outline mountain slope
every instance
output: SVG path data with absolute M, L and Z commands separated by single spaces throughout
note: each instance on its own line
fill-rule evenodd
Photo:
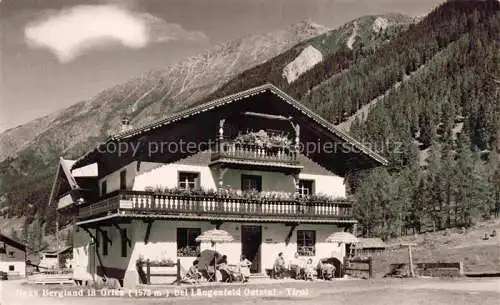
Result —
M 223 96 L 268 81 L 274 83 L 328 120 L 338 124 L 346 121 L 372 102 L 377 101 L 366 113 L 366 120 L 353 120 L 350 131 L 353 136 L 388 158 L 391 164 L 388 168 L 360 174 L 361 181 L 357 190 L 358 202 L 356 212 L 363 234 L 385 237 L 404 234 L 407 228 L 414 228 L 418 231 L 433 230 L 456 226 L 470 226 L 479 218 L 488 218 L 500 212 L 500 87 L 500 2 L 493 0 L 460 1 L 450 0 L 389 41 L 372 47 L 357 39 L 346 47 L 330 54 L 291 83 L 281 77 L 280 69 L 303 50 L 305 45 L 312 45 L 319 49 L 317 37 L 311 43 L 305 42 L 264 64 L 243 73 L 214 93 L 212 97 Z M 385 22 L 375 19 L 371 31 L 385 27 Z M 419 154 L 426 160 L 420 168 Z M 355 29 L 362 34 L 364 27 L 360 26 Z
M 148 73 L 102 92 L 92 99 L 75 105 L 0 134 L 0 161 L 10 157 L 14 157 L 24 148 L 35 145 L 44 145 L 48 140 L 60 150 L 67 150 L 93 137 L 103 137 L 118 130 L 120 115 L 129 115 L 132 124 L 139 125 L 158 118 L 160 112 L 177 111 L 213 91 L 239 73 L 271 58 L 299 42 L 327 31 L 325 27 L 309 22 L 301 22 L 286 29 L 260 35 L 249 35 L 241 39 L 218 45 L 202 54 L 187 59 L 164 69 Z M 62 128 L 70 130 L 71 138 L 59 132 Z M 78 132 L 86 129 L 85 133 Z M 101 122 L 107 122 L 104 126 Z
M 328 29 L 310 22 L 302 22 L 285 29 L 261 35 L 250 35 L 237 40 L 221 44 L 201 54 L 164 69 L 150 72 L 104 91 L 88 101 L 84 101 L 24 125 L 6 131 L 0 135 L 0 175 L 0 211 L 7 216 L 24 215 L 30 217 L 36 214 L 45 215 L 50 223 L 54 218 L 54 209 L 48 210 L 46 206 L 55 169 L 59 156 L 63 155 L 67 158 L 73 158 L 82 154 L 110 135 L 119 131 L 121 118 L 126 115 L 133 125 L 140 125 L 184 108 L 213 91 L 239 73 L 256 65 L 264 62 L 303 40 L 324 33 Z
M 139 125 L 196 103 L 236 75 L 282 52 L 293 55 L 311 44 L 320 52 L 327 56 L 345 49 L 349 38 L 352 36 L 355 22 L 361 28 L 371 29 L 376 16 L 361 18 L 342 27 L 325 33 L 325 28 L 310 22 L 302 22 L 287 29 L 259 36 L 249 36 L 240 40 L 221 45 L 198 56 L 189 59 L 164 70 L 153 71 L 102 92 L 91 100 L 76 104 L 68 108 L 25 125 L 8 131 L 0 135 L 1 156 L 7 159 L 0 163 L 0 188 L 6 195 L 3 200 L 11 208 L 7 211 L 11 215 L 32 214 L 36 212 L 43 212 L 54 166 L 59 155 L 73 157 L 81 154 L 110 134 L 118 131 L 121 117 L 127 115 L 133 125 Z M 369 41 L 371 46 L 385 42 L 384 36 L 375 31 L 368 30 L 356 39 Z M 383 16 L 388 19 L 392 29 L 402 25 L 401 29 L 413 22 L 411 18 L 399 15 Z M 282 77 L 284 65 L 281 65 L 277 74 Z M 27 192 L 25 185 L 32 185 Z M 21 205 L 13 204 L 17 202 L 25 202 Z M 300 42 L 304 40 L 308 41 L 307 45 Z
M 275 84 L 289 94 L 299 99 L 308 93 L 312 88 L 333 77 L 349 67 L 358 58 L 362 58 L 372 53 L 377 49 L 399 36 L 399 34 L 405 31 L 415 22 L 414 18 L 398 14 L 367 16 L 354 20 L 334 30 L 302 42 L 267 62 L 246 71 L 236 77 L 209 96 L 201 102 L 220 97 L 268 82 Z M 310 67 L 293 82 L 289 82 L 283 71 L 287 65 L 299 57 L 303 51 L 312 48 L 322 53 L 323 59 L 320 63 Z M 384 20 L 384 28 L 380 29 L 374 26 L 377 20 Z M 351 42 L 353 49 L 350 50 Z M 356 34 L 353 39 L 353 33 Z
M 500 29 L 500 4 L 497 0 L 478 1 L 449 1 L 418 21 L 399 15 L 362 17 L 339 28 L 301 42 L 269 60 L 239 74 L 203 99 L 188 101 L 193 105 L 267 82 L 272 82 L 330 121 L 340 124 L 377 98 L 377 103 L 367 113 L 365 122 L 353 119 L 351 133 L 390 159 L 390 167 L 359 176 L 363 181 L 357 189 L 358 202 L 356 211 L 362 232 L 366 235 L 390 236 L 403 234 L 408 227 L 423 229 L 430 220 L 434 227 L 469 225 L 473 214 L 488 216 L 488 209 L 495 206 L 494 198 L 500 198 L 500 160 L 494 156 L 499 147 L 500 113 L 494 78 L 500 79 L 499 37 Z M 152 74 L 144 77 L 102 93 L 97 99 L 118 107 L 101 112 L 90 102 L 76 106 L 66 125 L 59 125 L 73 141 L 70 146 L 47 132 L 38 137 L 35 144 L 20 152 L 16 158 L 0 163 L 0 173 L 4 176 L 0 186 L 7 194 L 10 215 L 22 214 L 31 203 L 33 212 L 45 213 L 43 197 L 50 183 L 49 179 L 41 180 L 41 172 L 49 178 L 56 156 L 62 152 L 69 156 L 81 152 L 118 126 L 118 121 L 123 113 L 128 113 L 136 125 L 158 113 L 173 111 L 188 106 L 176 102 L 175 97 L 193 93 L 179 82 L 177 94 L 166 94 L 165 84 Z M 430 152 L 429 168 L 419 168 L 418 160 L 419 150 Z M 459 117 L 466 121 L 461 136 L 451 136 L 457 129 L 456 121 Z M 295 64 L 293 78 L 286 76 L 290 62 Z M 75 128 L 89 128 L 89 137 L 83 137 Z M 94 124 L 100 128 L 91 133 Z M 475 154 L 476 148 L 485 153 Z

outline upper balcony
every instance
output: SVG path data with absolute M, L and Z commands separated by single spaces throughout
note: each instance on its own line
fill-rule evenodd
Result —
M 165 217 L 170 216 L 174 218 L 220 220 L 263 220 L 273 221 L 320 221 L 333 222 L 343 220 L 348 221 L 352 220 L 352 201 L 347 199 L 309 198 L 305 199 L 282 196 L 263 196 L 257 193 L 251 196 L 204 192 L 194 193 L 163 193 L 144 191 L 119 191 L 112 194 L 107 198 L 92 204 L 79 207 L 77 211 L 77 218 L 84 219 L 112 214 L 129 215 L 149 215 L 149 217 Z
M 217 149 L 211 153 L 211 164 L 223 163 L 230 164 L 243 164 L 257 166 L 279 167 L 284 168 L 298 169 L 302 168 L 297 158 L 297 148 L 293 140 L 289 139 L 288 135 L 281 132 L 265 130 L 262 129 L 257 132 L 248 131 L 242 134 L 241 132 L 236 136 L 232 137 L 231 139 L 219 138 Z
M 291 149 L 284 147 L 274 146 L 276 147 L 264 147 L 260 145 L 251 143 L 243 143 L 227 140 L 223 140 L 219 146 L 219 149 L 213 152 L 211 156 L 211 164 L 220 163 L 246 164 L 251 165 L 260 165 L 278 167 L 294 168 L 298 169 L 302 168 L 297 158 L 297 153 Z

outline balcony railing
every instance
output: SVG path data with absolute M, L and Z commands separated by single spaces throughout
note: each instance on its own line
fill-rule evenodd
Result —
M 221 217 L 226 218 L 259 218 L 308 219 L 352 219 L 352 201 L 344 199 L 314 202 L 305 202 L 298 199 L 268 199 L 234 198 L 221 196 L 174 194 L 160 194 L 151 192 L 129 191 L 120 191 L 114 196 L 78 209 L 78 217 L 82 219 L 104 214 L 121 212 L 130 213 L 166 215 L 199 216 L 209 216 L 215 218 Z
M 299 166 L 299 163 L 297 159 L 297 153 L 291 149 L 284 147 L 264 147 L 254 144 L 245 144 L 233 142 L 228 140 L 225 140 L 218 145 L 219 149 L 213 152 L 211 157 L 212 161 L 245 162 L 256 163 L 254 162 L 263 163 L 273 163 L 278 165 L 291 166 Z

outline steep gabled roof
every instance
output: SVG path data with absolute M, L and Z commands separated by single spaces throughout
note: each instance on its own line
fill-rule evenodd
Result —
M 20 250 L 25 252 L 26 250 L 26 245 L 20 242 L 8 237 L 7 236 L 0 233 L 0 241 L 5 243 Z
M 272 93 L 321 126 L 325 128 L 334 135 L 352 145 L 357 149 L 370 157 L 382 165 L 387 165 L 388 161 L 384 158 L 363 145 L 359 142 L 317 114 L 315 113 L 275 86 L 269 83 L 221 98 L 193 107 L 166 117 L 140 127 L 125 131 L 112 136 L 108 137 L 106 141 L 93 150 L 87 153 L 77 160 L 73 166 L 75 168 L 88 164 L 88 160 L 92 154 L 96 154 L 101 146 L 113 141 L 119 141 L 142 135 L 148 132 L 170 124 L 225 105 L 268 91 Z
M 71 190 L 77 189 L 79 187 L 74 177 L 71 173 L 71 168 L 76 161 L 72 160 L 67 160 L 60 157 L 59 163 L 54 180 L 49 198 L 49 206 L 54 200 L 56 195 L 57 189 L 61 175 L 64 175 L 64 177 L 70 186 Z

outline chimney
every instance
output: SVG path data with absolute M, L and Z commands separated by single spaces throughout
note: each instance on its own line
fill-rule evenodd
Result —
M 127 117 L 123 117 L 121 120 L 121 132 L 123 132 L 127 131 L 131 129 L 131 126 L 128 118 Z

